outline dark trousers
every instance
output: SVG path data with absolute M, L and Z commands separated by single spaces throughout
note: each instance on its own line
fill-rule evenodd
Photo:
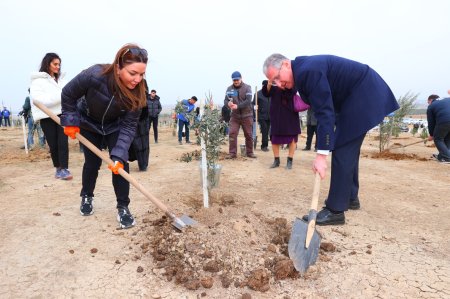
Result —
M 332 151 L 331 175 L 331 179 L 328 197 L 327 200 L 327 207 L 335 211 L 344 211 L 348 210 L 349 202 L 352 199 L 357 199 L 359 188 L 359 163 L 360 149 L 364 139 L 365 133 L 355 139 L 337 147 Z
M 10 126 L 11 126 L 10 119 L 10 117 L 4 117 L 5 125 L 5 127 Z
M 433 134 L 433 139 L 440 156 L 446 159 L 450 159 L 450 122 L 447 123 L 439 124 L 438 123 L 435 127 Z
M 229 155 L 237 155 L 237 139 L 240 127 L 242 126 L 245 138 L 246 151 L 247 155 L 253 154 L 253 139 L 252 135 L 253 127 L 253 117 L 252 116 L 244 118 L 231 117 L 229 124 L 230 124 L 229 133 Z
M 40 124 L 46 140 L 49 146 L 50 150 L 51 157 L 54 167 L 66 169 L 68 168 L 69 153 L 68 144 L 68 136 L 64 134 L 64 131 L 62 127 L 56 123 L 50 118 L 40 119 Z
M 261 150 L 262 148 L 266 148 L 268 147 L 269 137 L 270 124 L 270 120 L 258 120 L 258 124 L 259 123 L 262 137 Z
M 83 166 L 82 179 L 82 188 L 79 196 L 94 196 L 94 191 L 99 170 L 102 163 L 101 159 L 86 147 L 84 147 L 84 152 L 85 161 Z M 117 200 L 117 207 L 128 207 L 130 201 L 129 196 L 130 186 L 129 182 L 120 175 L 112 174 L 112 182 Z M 81 128 L 80 133 L 98 148 L 101 149 L 106 146 L 111 153 L 111 150 L 116 144 L 119 133 L 118 131 L 105 136 L 82 129 Z M 129 173 L 129 164 L 124 160 L 124 170 Z
M 153 130 L 155 143 L 156 142 L 158 141 L 158 116 L 154 117 L 149 116 L 149 128 L 150 130 L 153 124 Z
M 182 136 L 183 126 L 185 129 L 185 140 L 188 141 L 189 141 L 189 123 L 188 121 L 184 121 L 180 119 L 178 119 L 178 127 L 179 125 L 178 132 L 178 141 L 181 142 L 182 140 Z
M 307 135 L 306 146 L 307 148 L 311 148 L 312 141 L 314 134 L 317 134 L 317 126 L 315 125 L 307 125 Z M 317 148 L 317 139 L 315 143 L 315 148 Z

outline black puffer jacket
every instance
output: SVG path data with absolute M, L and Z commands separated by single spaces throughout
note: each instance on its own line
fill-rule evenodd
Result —
M 95 65 L 83 71 L 74 78 L 63 88 L 61 96 L 62 106 L 61 125 L 66 126 L 78 126 L 84 129 L 103 135 L 108 135 L 119 130 L 118 140 L 115 146 L 111 151 L 111 155 L 119 158 L 125 162 L 128 161 L 128 150 L 136 132 L 137 122 L 139 118 L 141 110 L 129 111 L 121 107 L 115 99 L 117 94 L 113 95 L 111 90 L 108 87 L 108 76 L 102 75 L 103 69 L 103 65 Z
M 152 100 L 150 96 L 147 96 L 148 115 L 153 118 L 158 117 L 158 116 L 162 110 L 162 107 L 160 101 L 160 97 L 156 95 L 154 99 L 153 98 Z

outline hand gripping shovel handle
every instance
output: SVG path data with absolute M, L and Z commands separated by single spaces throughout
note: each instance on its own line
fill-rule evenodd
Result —
M 149 192 L 135 179 L 128 173 L 124 169 L 119 168 L 118 173 L 149 199 L 160 209 L 169 217 L 176 223 L 183 227 L 183 222 L 175 216 L 175 214 L 170 211 L 167 206 Z M 105 162 L 109 165 L 113 165 L 115 163 L 105 153 L 100 150 L 88 140 L 79 133 L 76 133 L 76 138 L 85 146 Z M 59 117 L 54 114 L 53 112 L 44 105 L 38 101 L 33 100 L 34 105 L 36 106 L 54 120 L 57 124 L 61 125 Z
M 307 232 L 305 242 L 305 248 L 308 248 L 312 239 L 315 229 L 315 228 L 317 213 L 318 202 L 320 190 L 320 180 L 321 182 L 320 174 L 316 171 L 315 178 L 313 192 L 312 200 L 308 218 L 309 219 Z

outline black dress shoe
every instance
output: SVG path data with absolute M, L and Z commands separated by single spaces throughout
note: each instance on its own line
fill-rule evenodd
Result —
M 349 205 L 348 209 L 353 210 L 359 210 L 360 208 L 360 203 L 359 198 L 355 198 L 357 199 L 352 199 L 349 201 Z M 326 207 L 327 201 L 326 199 L 324 203 L 325 205 Z
M 345 216 L 344 212 L 334 213 L 325 207 L 319 212 L 318 213 L 316 219 L 316 224 L 320 226 L 327 225 L 336 225 L 345 224 Z M 308 220 L 308 215 L 303 215 L 302 219 L 307 222 Z
M 301 150 L 303 151 L 309 151 L 312 149 L 310 147 L 306 147 Z
M 263 150 L 261 151 L 267 152 L 270 150 L 266 147 L 264 147 L 260 149 Z

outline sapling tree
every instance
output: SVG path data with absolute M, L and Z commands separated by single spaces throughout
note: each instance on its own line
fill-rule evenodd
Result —
M 412 94 L 411 92 L 407 92 L 405 95 L 400 97 L 397 101 L 400 107 L 392 116 L 388 116 L 387 120 L 382 122 L 379 126 L 379 141 L 380 139 L 379 147 L 379 151 L 381 152 L 388 148 L 392 136 L 398 136 L 400 132 L 400 125 L 404 117 L 416 106 L 415 102 L 419 94 Z
M 225 127 L 225 123 L 221 119 L 221 115 L 220 111 L 214 107 L 211 93 L 206 95 L 203 113 L 200 119 L 193 124 L 191 128 L 197 129 L 198 133 L 198 139 L 202 138 L 205 143 L 207 166 L 207 178 L 210 186 L 212 187 L 216 186 L 217 182 L 215 182 L 215 175 L 216 167 L 220 152 L 220 147 L 226 136 L 224 135 Z

